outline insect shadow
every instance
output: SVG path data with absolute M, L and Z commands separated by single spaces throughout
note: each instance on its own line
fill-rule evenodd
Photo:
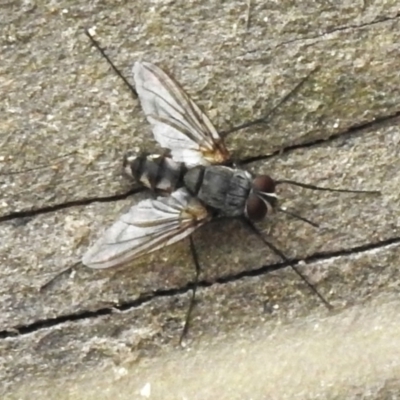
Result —
M 217 218 L 237 218 L 271 250 L 293 269 L 296 273 L 327 307 L 332 308 L 328 302 L 282 251 L 265 239 L 254 223 L 261 220 L 274 211 L 282 212 L 317 227 L 315 223 L 295 213 L 280 208 L 275 190 L 278 185 L 287 184 L 309 189 L 336 192 L 380 194 L 375 191 L 324 188 L 291 180 L 275 180 L 267 175 L 253 175 L 241 166 L 251 161 L 233 161 L 223 139 L 231 133 L 266 121 L 277 108 L 298 90 L 316 69 L 310 72 L 299 84 L 280 100 L 274 108 L 264 117 L 245 123 L 220 134 L 205 114 L 174 79 L 155 64 L 143 61 L 135 63 L 133 67 L 134 87 L 119 71 L 89 31 L 85 31 L 92 43 L 131 90 L 133 96 L 139 99 L 145 115 L 151 126 L 155 140 L 166 150 L 163 154 L 154 154 L 129 152 L 124 156 L 123 165 L 125 173 L 151 191 L 153 196 L 133 206 L 116 220 L 84 254 L 81 262 L 90 268 L 101 269 L 121 266 L 136 258 L 152 252 L 188 237 L 195 268 L 195 276 L 190 303 L 180 338 L 180 344 L 188 333 L 201 268 L 192 233 L 208 222 Z

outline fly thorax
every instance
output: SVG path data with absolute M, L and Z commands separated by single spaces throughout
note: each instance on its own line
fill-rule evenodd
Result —
M 223 210 L 223 214 L 229 217 L 235 217 L 244 215 L 246 201 L 250 192 L 251 188 L 251 175 L 246 171 L 238 169 L 234 169 L 230 183 L 229 189 L 227 192 L 225 200 L 225 209 Z
M 184 179 L 186 187 L 203 202 L 207 205 L 219 211 L 222 215 L 229 216 L 236 216 L 243 215 L 246 200 L 251 187 L 251 176 L 246 171 L 238 170 L 224 166 L 208 166 L 206 167 L 196 167 L 192 169 L 186 174 Z

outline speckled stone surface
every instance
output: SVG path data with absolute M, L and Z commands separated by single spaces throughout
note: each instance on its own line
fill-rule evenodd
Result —
M 9 1 L 0 3 L 0 194 L 0 392 L 3 398 L 54 398 L 54 390 L 62 391 L 58 398 L 89 399 L 146 398 L 149 382 L 153 399 L 222 399 L 307 398 L 390 398 L 400 391 L 400 324 L 398 320 L 400 277 L 400 5 L 398 1 L 321 2 L 309 1 L 186 1 L 74 2 Z M 382 196 L 331 193 L 281 186 L 278 192 L 283 206 L 319 224 L 319 230 L 279 213 L 259 226 L 269 240 L 301 264 L 301 270 L 335 308 L 330 313 L 289 267 L 269 272 L 268 267 L 282 262 L 236 221 L 217 222 L 196 232 L 194 238 L 202 267 L 198 301 L 185 350 L 177 344 L 187 308 L 194 269 L 186 240 L 118 270 L 92 271 L 78 263 L 89 243 L 126 208 L 145 197 L 143 193 L 119 201 L 103 200 L 126 192 L 131 187 L 121 174 L 122 154 L 131 148 L 158 150 L 138 103 L 83 33 L 85 28 L 94 29 L 98 40 L 131 83 L 131 65 L 138 59 L 156 62 L 171 72 L 222 131 L 264 115 L 314 68 L 318 67 L 297 93 L 275 111 L 267 123 L 229 134 L 227 145 L 237 159 L 260 156 L 264 159 L 246 166 L 252 171 L 333 188 L 380 189 Z M 59 271 L 78 264 L 43 291 L 39 288 Z M 235 372 L 227 365 L 242 365 Z

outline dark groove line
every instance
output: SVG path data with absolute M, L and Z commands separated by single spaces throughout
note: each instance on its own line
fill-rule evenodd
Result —
M 96 202 L 103 203 L 111 202 L 125 199 L 131 195 L 144 191 L 145 190 L 144 186 L 139 188 L 134 188 L 124 193 L 113 195 L 101 197 L 96 197 L 81 199 L 59 204 L 48 206 L 42 208 L 12 212 L 6 215 L 0 216 L 0 223 L 3 222 L 21 218 L 28 218 L 43 214 L 49 213 L 73 207 L 88 205 Z
M 166 297 L 172 297 L 187 293 L 193 288 L 193 282 L 190 282 L 186 285 L 179 288 L 163 289 L 157 290 L 151 293 L 146 293 L 142 295 L 137 299 L 120 305 L 116 305 L 94 311 L 86 311 L 68 315 L 61 316 L 44 320 L 40 320 L 25 326 L 19 326 L 8 330 L 0 331 L 0 339 L 5 339 L 28 334 L 68 322 L 72 322 L 105 316 L 113 314 L 116 311 L 127 311 L 137 308 L 150 302 L 155 299 Z M 333 252 L 325 252 L 317 253 L 307 258 L 290 260 L 295 265 L 302 261 L 308 264 L 314 262 L 323 261 L 342 256 L 347 256 L 385 247 L 393 244 L 400 243 L 400 237 L 388 239 L 380 242 L 358 246 L 350 249 L 346 249 Z M 265 265 L 255 269 L 249 270 L 219 278 L 211 282 L 202 280 L 198 282 L 198 288 L 207 288 L 217 284 L 224 284 L 234 282 L 247 277 L 253 277 L 262 276 L 286 267 L 290 264 L 281 262 L 270 265 Z
M 395 112 L 395 113 L 380 117 L 378 117 L 371 121 L 369 121 L 352 126 L 350 126 L 347 130 L 337 133 L 333 134 L 328 137 L 324 139 L 317 139 L 309 142 L 305 142 L 285 147 L 280 149 L 273 152 L 268 155 L 262 155 L 250 157 L 244 159 L 240 161 L 240 164 L 245 165 L 253 162 L 265 160 L 272 158 L 278 155 L 286 154 L 299 149 L 304 149 L 312 147 L 331 142 L 337 139 L 342 138 L 349 137 L 364 130 L 375 127 L 397 118 L 400 117 L 400 111 Z
M 322 36 L 341 31 L 355 29 L 360 29 L 378 24 L 396 20 L 400 17 L 400 13 L 397 13 L 393 16 L 384 15 L 380 16 L 377 16 L 377 18 L 371 21 L 365 22 L 358 25 L 357 24 L 351 25 L 353 24 L 341 26 L 327 30 L 324 34 L 323 32 Z
M 299 149 L 308 148 L 333 141 L 339 138 L 350 136 L 353 134 L 400 117 L 400 110 L 392 114 L 374 119 L 374 120 L 349 127 L 347 130 L 332 135 L 325 139 L 319 139 L 312 141 L 288 146 L 267 155 L 260 155 L 246 158 L 240 161 L 237 165 L 246 165 L 255 162 L 269 159 L 279 155 L 286 154 Z M 125 193 L 101 197 L 95 197 L 77 200 L 36 209 L 18 211 L 7 214 L 0 217 L 0 223 L 3 222 L 21 218 L 28 218 L 43 214 L 54 212 L 72 207 L 87 205 L 97 202 L 111 202 L 125 199 L 131 195 L 144 191 L 146 189 L 142 187 L 138 188 L 134 188 Z

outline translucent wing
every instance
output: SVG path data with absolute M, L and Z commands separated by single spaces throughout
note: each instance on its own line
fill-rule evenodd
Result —
M 181 86 L 156 65 L 146 62 L 136 62 L 133 68 L 135 86 L 141 102 L 142 107 L 147 118 L 152 127 L 154 137 L 161 146 L 170 150 L 172 158 L 176 161 L 185 163 L 189 168 L 198 165 L 218 164 L 229 160 L 229 154 L 221 138 L 209 119 L 183 90 Z
M 121 265 L 133 259 L 179 241 L 190 234 L 196 229 L 210 219 L 209 213 L 200 201 L 189 194 L 186 189 L 181 188 L 167 197 L 159 197 L 155 199 L 146 199 L 131 208 L 127 213 L 122 215 L 100 238 L 87 252 L 82 259 L 83 264 L 92 268 L 107 268 Z

